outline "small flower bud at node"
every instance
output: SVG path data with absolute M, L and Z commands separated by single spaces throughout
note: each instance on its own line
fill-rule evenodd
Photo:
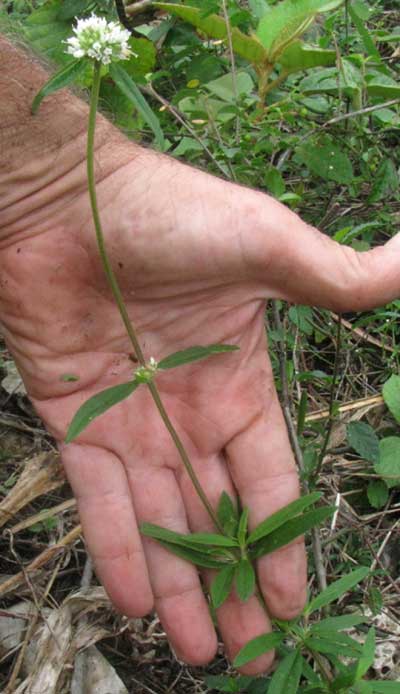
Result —
M 149 362 L 144 366 L 139 367 L 135 370 L 134 375 L 135 380 L 140 383 L 150 383 L 154 378 L 158 369 L 158 362 L 152 357 L 150 357 Z

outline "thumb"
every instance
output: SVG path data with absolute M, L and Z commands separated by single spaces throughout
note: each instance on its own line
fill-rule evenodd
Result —
M 258 253 L 258 267 L 260 272 L 263 263 L 263 285 L 267 284 L 268 295 L 272 298 L 281 298 L 295 303 L 310 304 L 331 309 L 337 312 L 366 310 L 389 302 L 400 297 L 400 233 L 384 245 L 365 252 L 358 252 L 351 248 L 337 243 L 314 228 L 307 225 L 291 212 L 286 210 L 284 224 L 280 223 L 271 235 L 264 232 L 264 241 L 258 244 L 258 250 L 262 247 L 263 251 Z

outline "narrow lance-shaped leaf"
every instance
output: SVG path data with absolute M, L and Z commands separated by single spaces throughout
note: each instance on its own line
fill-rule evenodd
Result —
M 222 344 L 213 344 L 206 346 L 194 346 L 171 354 L 159 361 L 158 366 L 159 369 L 169 369 L 196 361 L 204 359 L 215 354 L 237 351 L 240 348 L 234 345 Z
M 235 581 L 237 593 L 239 598 L 242 602 L 246 602 L 253 594 L 255 589 L 255 573 L 251 562 L 246 558 L 242 558 L 237 565 Z
M 224 568 L 227 564 L 227 562 L 213 557 L 207 553 L 195 550 L 188 547 L 164 541 L 157 539 L 158 543 L 173 554 L 201 568 L 217 569 Z
M 260 523 L 252 532 L 248 539 L 248 544 L 253 543 L 268 535 L 283 525 L 289 520 L 293 518 L 306 509 L 306 508 L 315 503 L 321 498 L 322 494 L 318 492 L 315 492 L 297 499 L 273 514 Z
M 216 609 L 222 605 L 228 597 L 230 593 L 235 573 L 235 566 L 227 566 L 221 569 L 212 582 L 210 592 L 213 605 Z
M 165 146 L 164 136 L 158 119 L 135 83 L 125 70 L 119 64 L 111 63 L 109 70 L 110 75 L 117 86 L 122 92 L 133 104 L 155 135 L 156 142 L 160 150 L 163 151 Z
M 297 692 L 303 665 L 301 654 L 298 650 L 293 650 L 282 659 L 274 673 L 268 688 L 268 694 L 286 694 L 289 692 Z
M 361 679 L 367 672 L 374 662 L 375 655 L 376 639 L 375 634 L 375 630 L 372 626 L 368 632 L 367 637 L 363 645 L 361 656 L 358 661 L 356 668 L 356 678 Z
M 209 533 L 196 533 L 188 535 L 175 532 L 157 525 L 149 523 L 143 523 L 140 528 L 143 534 L 158 540 L 162 540 L 176 544 L 193 548 L 199 547 L 203 551 L 211 551 L 212 547 L 230 548 L 234 548 L 238 546 L 237 540 L 221 535 Z
M 342 615 L 335 617 L 328 617 L 314 624 L 310 627 L 310 631 L 315 634 L 330 631 L 338 631 L 351 628 L 367 621 L 368 621 L 366 616 L 359 614 L 351 614 L 347 615 Z
M 118 403 L 129 397 L 139 385 L 136 381 L 126 383 L 111 387 L 98 393 L 85 402 L 78 410 L 72 420 L 68 429 L 65 441 L 69 443 L 74 439 L 96 418 Z
M 250 550 L 251 557 L 254 559 L 260 558 L 266 554 L 273 552 L 289 543 L 329 517 L 335 512 L 336 507 L 324 507 L 306 513 L 301 516 L 292 519 L 269 535 L 258 541 Z
M 242 512 L 240 518 L 238 528 L 237 537 L 239 545 L 243 548 L 246 544 L 246 539 L 248 524 L 249 510 L 246 506 Z
M 36 113 L 43 98 L 55 92 L 68 86 L 74 82 L 80 74 L 82 74 L 86 68 L 87 62 L 83 60 L 73 60 L 51 77 L 35 96 L 31 108 L 32 114 Z
M 280 645 L 286 636 L 281 633 L 267 633 L 259 636 L 248 642 L 240 651 L 233 663 L 234 667 L 239 668 L 258 657 Z
M 311 601 L 305 608 L 304 613 L 308 615 L 317 610 L 329 604 L 340 597 L 346 592 L 362 581 L 369 574 L 369 568 L 365 567 L 361 567 L 346 575 L 336 581 L 329 586 Z
M 217 517 L 227 535 L 236 535 L 238 520 L 238 511 L 236 506 L 228 494 L 224 491 L 223 491 L 219 500 L 217 511 Z

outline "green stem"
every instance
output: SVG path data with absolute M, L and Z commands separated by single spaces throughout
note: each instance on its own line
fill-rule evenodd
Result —
M 97 111 L 101 77 L 101 63 L 97 61 L 94 64 L 93 81 L 90 104 L 87 145 L 87 170 L 88 186 L 93 218 L 99 252 L 105 273 L 128 335 L 134 349 L 137 360 L 145 367 L 146 362 L 133 325 L 130 319 L 114 272 L 106 250 L 98 207 L 95 181 L 94 162 L 94 143 Z M 155 383 L 151 381 L 148 386 L 156 406 L 167 429 L 170 434 L 184 466 L 195 488 L 197 493 L 212 521 L 219 531 L 225 534 L 223 529 L 197 477 L 184 446 L 166 411 Z

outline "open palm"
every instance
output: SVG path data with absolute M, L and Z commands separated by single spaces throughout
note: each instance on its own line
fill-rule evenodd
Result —
M 223 489 L 249 507 L 251 527 L 296 497 L 300 489 L 267 355 L 264 324 L 265 298 L 278 297 L 337 308 L 361 308 L 386 301 L 400 293 L 400 250 L 398 238 L 369 254 L 358 255 L 331 242 L 267 196 L 226 183 L 163 158 L 149 156 L 138 181 L 136 161 L 117 169 L 99 184 L 99 197 L 108 250 L 145 356 L 158 360 L 179 349 L 212 343 L 234 343 L 240 350 L 160 374 L 156 380 L 165 406 L 184 443 L 203 488 L 215 507 Z M 83 402 L 102 389 L 132 379 L 135 358 L 107 285 L 98 257 L 86 193 L 82 191 L 31 223 L 29 233 L 4 245 L 0 253 L 4 281 L 1 312 L 7 338 L 36 408 L 60 444 L 63 462 L 76 496 L 86 540 L 98 574 L 115 605 L 127 615 L 143 615 L 155 606 L 170 640 L 180 657 L 196 665 L 207 661 L 216 651 L 216 635 L 196 569 L 139 534 L 138 525 L 145 520 L 181 532 L 213 529 L 145 386 L 139 388 L 132 396 L 93 422 L 73 444 L 62 443 L 73 415 Z M 301 540 L 260 561 L 259 579 L 271 616 L 290 619 L 300 610 L 305 599 L 306 571 L 304 547 Z M 268 619 L 254 596 L 245 606 L 233 595 L 218 611 L 220 629 L 231 657 L 250 638 L 269 629 Z M 266 667 L 271 657 L 266 656 L 247 669 L 254 673 Z

